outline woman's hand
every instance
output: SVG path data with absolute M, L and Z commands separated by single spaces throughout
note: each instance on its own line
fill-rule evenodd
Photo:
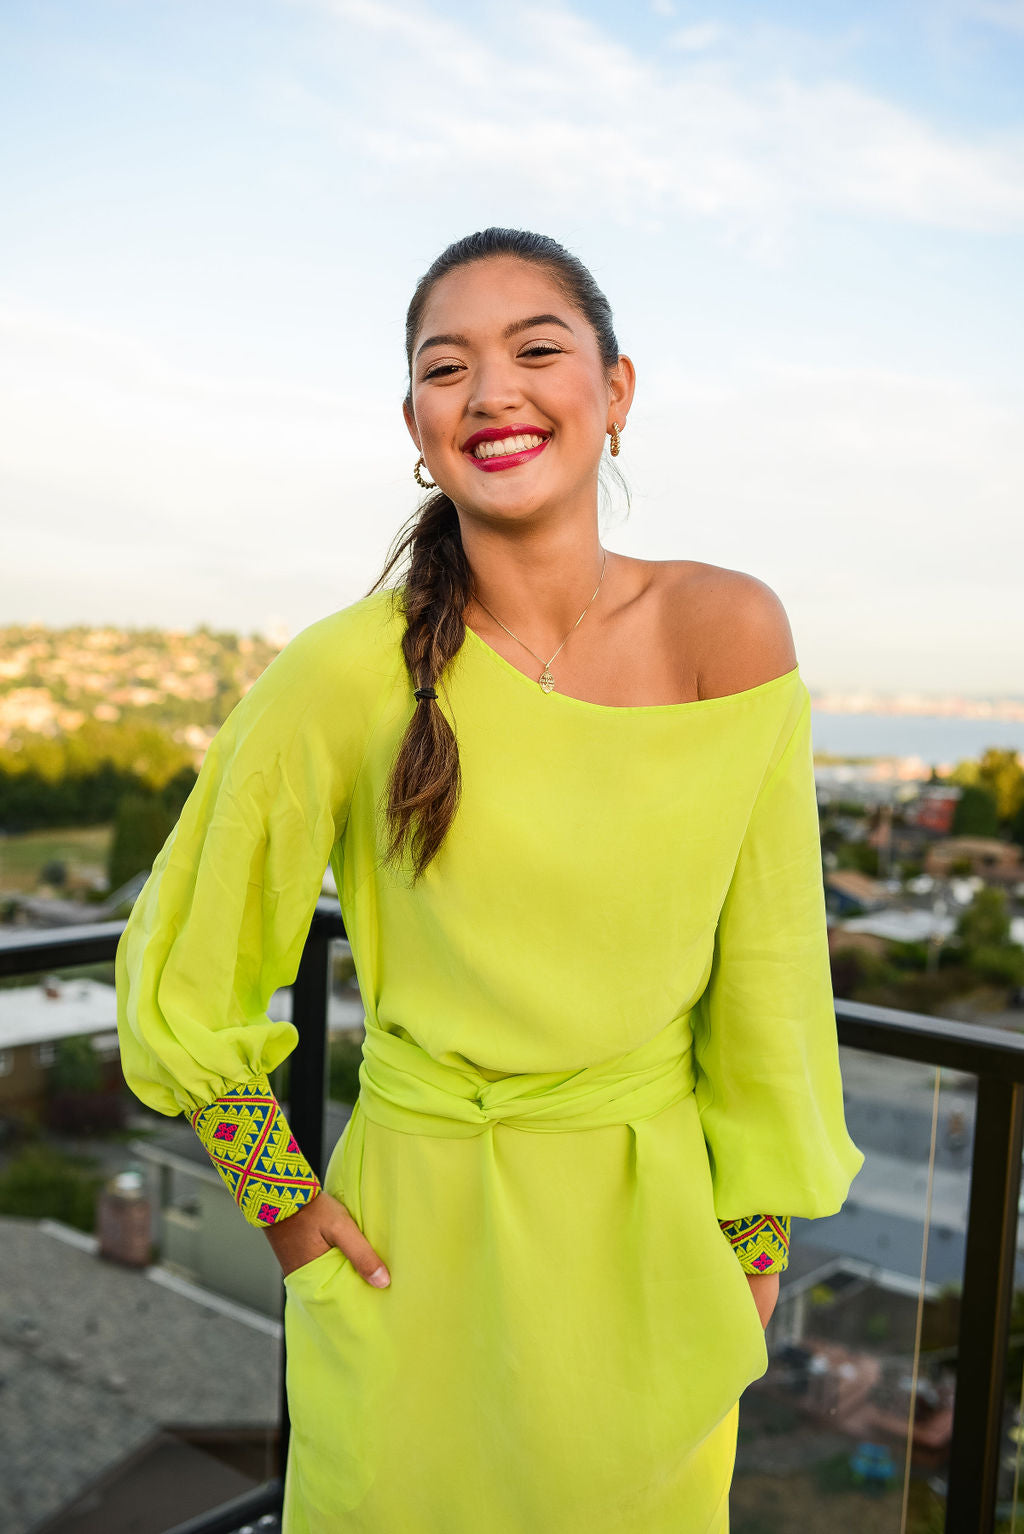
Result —
M 385 1287 L 391 1282 L 386 1267 L 345 1206 L 330 1194 L 323 1191 L 306 1205 L 277 1224 L 263 1227 L 285 1276 L 321 1255 L 334 1246 L 342 1252 L 366 1281 L 377 1287 Z
M 746 1276 L 761 1319 L 762 1327 L 766 1328 L 777 1302 L 779 1290 L 779 1272 L 764 1274 L 747 1273 Z

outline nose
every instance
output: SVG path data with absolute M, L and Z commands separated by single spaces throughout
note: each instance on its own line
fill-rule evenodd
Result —
M 507 358 L 496 357 L 481 360 L 475 372 L 473 386 L 467 404 L 467 412 L 472 416 L 501 416 L 520 404 L 523 398 L 520 376 L 513 363 Z

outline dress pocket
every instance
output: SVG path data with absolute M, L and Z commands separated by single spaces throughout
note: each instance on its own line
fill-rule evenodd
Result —
M 285 1294 L 301 1293 L 304 1298 L 317 1298 L 324 1286 L 351 1261 L 337 1247 L 331 1246 L 324 1252 L 284 1276 Z

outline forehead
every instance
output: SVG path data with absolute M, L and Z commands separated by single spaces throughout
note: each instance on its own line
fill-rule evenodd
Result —
M 577 330 L 575 312 L 548 271 L 533 263 L 512 257 L 493 257 L 472 262 L 448 273 L 434 284 L 424 308 L 417 334 L 457 328 L 466 333 L 496 331 L 511 320 L 542 311 L 561 315 Z

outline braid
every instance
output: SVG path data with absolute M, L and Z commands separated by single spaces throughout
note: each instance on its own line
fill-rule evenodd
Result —
M 373 589 L 380 585 L 405 551 L 411 552 L 402 603 L 407 626 L 401 642 L 407 670 L 416 685 L 417 706 L 404 737 L 387 786 L 386 809 L 390 832 L 384 863 L 399 862 L 407 846 L 412 856 L 415 883 L 438 850 L 461 798 L 461 773 L 456 738 L 442 710 L 428 706 L 438 696 L 434 685 L 465 640 L 464 612 L 471 594 L 471 571 L 464 551 L 456 508 L 444 491 L 433 491 L 424 502 L 410 530 L 398 541 Z
M 435 686 L 465 640 L 464 614 L 473 590 L 472 572 L 464 550 L 457 507 L 443 490 L 435 487 L 422 503 L 408 531 L 399 534 L 382 571 L 367 595 L 381 586 L 403 553 L 411 555 L 403 602 L 407 626 L 401 646 L 417 702 L 393 766 L 385 797 L 390 836 L 384 862 L 399 861 L 407 845 L 412 853 L 415 884 L 441 846 L 462 796 L 459 754 L 454 733 L 442 710 L 430 705 L 437 697 Z M 535 264 L 555 280 L 568 300 L 593 328 L 605 369 L 612 369 L 620 358 L 609 303 L 587 268 L 575 255 L 549 237 L 527 231 L 490 227 L 453 243 L 439 255 L 418 283 L 406 315 L 406 352 L 411 378 L 404 406 L 411 415 L 414 399 L 411 382 L 413 349 L 428 298 L 436 282 L 452 270 L 494 256 L 512 256 Z

